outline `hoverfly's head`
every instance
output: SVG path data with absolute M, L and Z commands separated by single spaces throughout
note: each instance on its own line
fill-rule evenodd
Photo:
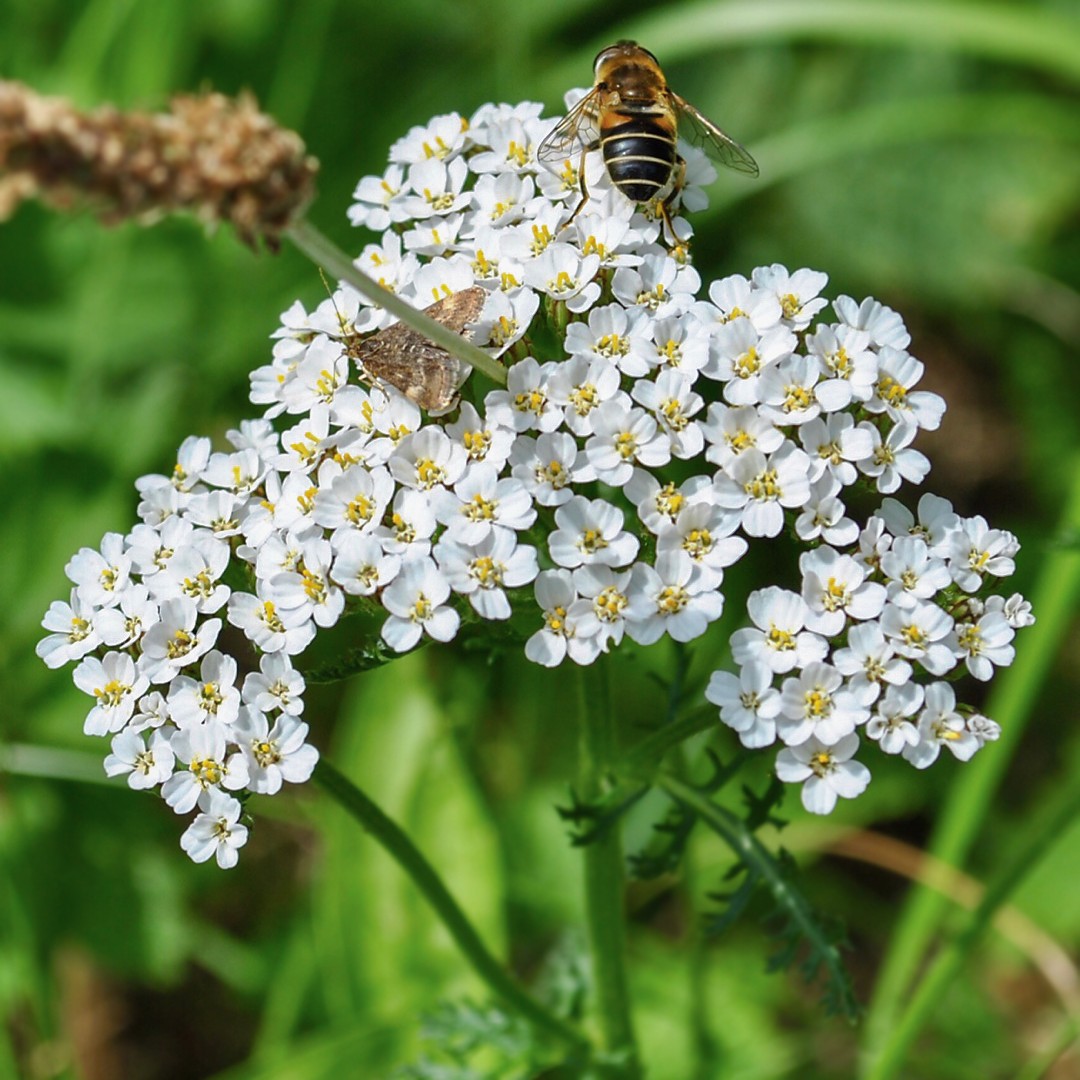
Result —
M 658 62 L 652 53 L 631 40 L 620 40 L 614 44 L 606 47 L 598 54 L 594 62 L 594 76 L 597 83 L 604 80 L 605 73 L 609 71 L 615 66 L 625 64 L 626 62 L 649 63 L 658 67 Z

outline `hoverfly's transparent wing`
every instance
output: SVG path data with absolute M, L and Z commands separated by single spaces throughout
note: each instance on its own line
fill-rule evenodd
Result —
M 589 149 L 598 144 L 600 135 L 597 104 L 600 90 L 594 88 L 581 99 L 543 140 L 537 150 L 537 160 L 549 164 L 557 164 L 583 149 Z
M 669 91 L 671 100 L 679 116 L 679 135 L 693 145 L 700 147 L 712 158 L 721 164 L 736 171 L 755 177 L 759 174 L 758 165 L 748 151 L 677 94 Z

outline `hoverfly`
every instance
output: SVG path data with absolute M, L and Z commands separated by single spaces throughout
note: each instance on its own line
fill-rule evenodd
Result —
M 594 86 L 539 145 L 537 159 L 547 163 L 563 162 L 576 149 L 581 149 L 580 180 L 583 197 L 570 220 L 580 211 L 589 198 L 585 182 L 585 152 L 599 148 L 612 184 L 635 203 L 644 203 L 656 199 L 663 218 L 670 230 L 669 204 L 681 188 L 686 164 L 677 152 L 676 143 L 680 120 L 691 130 L 682 132 L 689 142 L 700 147 L 721 164 L 750 176 L 758 176 L 759 168 L 748 151 L 667 86 L 666 79 L 654 55 L 634 42 L 623 40 L 600 51 L 594 63 Z
M 459 388 L 471 370 L 469 366 L 404 323 L 396 323 L 369 336 L 348 335 L 344 340 L 347 354 L 357 363 L 363 377 L 372 382 L 384 381 L 398 389 L 423 409 L 433 412 L 444 412 L 454 402 Z M 466 335 L 467 324 L 475 322 L 481 313 L 487 294 L 482 287 L 473 286 L 449 295 L 424 309 L 424 314 L 459 334 Z

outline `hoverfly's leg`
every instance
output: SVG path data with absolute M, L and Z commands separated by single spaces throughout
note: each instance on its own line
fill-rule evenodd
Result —
M 579 164 L 579 182 L 582 194 L 582 198 L 567 221 L 563 223 L 559 230 L 561 232 L 569 226 L 584 207 L 590 198 L 586 183 L 585 168 L 586 155 L 592 147 L 586 146 L 582 148 Z
M 677 248 L 685 243 L 676 233 L 671 216 L 671 206 L 677 196 L 681 194 L 685 183 L 686 167 L 685 159 L 680 156 L 676 160 L 676 175 L 670 193 L 658 204 L 661 217 L 671 238 L 671 249 Z

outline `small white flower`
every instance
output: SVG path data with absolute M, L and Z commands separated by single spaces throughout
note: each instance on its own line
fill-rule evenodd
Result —
M 989 681 L 993 674 L 994 667 L 1009 666 L 1015 657 L 1015 650 L 1011 642 L 1016 633 L 1002 612 L 989 610 L 979 618 L 957 622 L 947 641 L 958 658 L 963 659 L 970 674 L 980 681 Z
M 851 759 L 859 746 L 859 736 L 853 733 L 844 737 L 835 746 L 827 747 L 813 737 L 798 746 L 785 748 L 777 755 L 776 774 L 782 782 L 803 784 L 801 800 L 806 811 L 817 814 L 829 814 L 834 809 L 838 798 L 855 798 L 865 790 L 870 780 L 870 773 L 866 766 Z
M 859 529 L 854 520 L 846 516 L 846 505 L 837 497 L 839 482 L 831 474 L 826 474 L 811 484 L 809 496 L 795 522 L 795 532 L 802 541 L 822 540 L 833 546 L 848 546 L 858 540 Z
M 665 528 L 675 524 L 683 510 L 690 505 L 699 502 L 712 503 L 712 482 L 709 477 L 700 475 L 690 477 L 677 487 L 673 480 L 663 484 L 650 472 L 643 469 L 635 469 L 633 475 L 623 489 L 625 495 L 635 504 L 639 518 L 649 531 L 658 536 Z
M 94 657 L 85 657 L 72 674 L 76 687 L 95 698 L 95 704 L 88 714 L 84 726 L 84 733 L 90 735 L 102 735 L 122 730 L 133 715 L 137 701 L 149 686 L 149 680 L 145 674 L 137 671 L 135 663 L 126 652 L 109 652 L 102 661 Z
M 788 745 L 800 745 L 812 736 L 824 746 L 834 746 L 867 719 L 868 714 L 851 691 L 843 688 L 843 677 L 837 669 L 825 663 L 814 662 L 807 665 L 798 675 L 785 679 L 781 689 L 781 715 L 777 721 L 779 737 Z
M 370 596 L 393 580 L 399 570 L 402 559 L 400 555 L 385 553 L 377 537 L 350 533 L 335 545 L 334 561 L 330 573 L 331 578 L 350 595 Z
M 658 428 L 656 420 L 642 409 L 628 408 L 616 399 L 603 403 L 593 414 L 593 435 L 587 440 L 585 448 L 587 459 L 601 481 L 620 488 L 630 479 L 635 463 L 650 469 L 663 466 L 671 459 L 671 441 Z
M 500 471 L 509 457 L 515 434 L 512 429 L 494 424 L 487 418 L 482 419 L 470 402 L 462 402 L 458 420 L 445 426 L 445 430 L 450 437 L 462 445 L 466 452 L 470 469 L 479 463 L 485 462 Z
M 871 398 L 878 373 L 877 358 L 869 348 L 870 335 L 866 331 L 854 329 L 845 325 L 820 326 L 805 339 L 808 351 L 818 362 L 822 381 L 817 388 L 818 399 L 826 412 L 833 413 L 846 408 L 854 401 L 865 402 Z
M 921 663 L 928 672 L 935 675 L 945 674 L 955 666 L 956 660 L 946 641 L 953 627 L 953 619 L 934 603 L 918 602 L 913 606 L 903 607 L 890 603 L 885 607 L 880 620 L 883 632 L 890 641 L 898 654 Z
M 782 311 L 779 299 L 775 292 L 752 285 L 744 276 L 736 274 L 714 282 L 709 287 L 710 302 L 696 302 L 692 310 L 707 328 L 725 325 L 741 317 L 750 321 L 758 335 L 776 326 L 780 320 Z
M 344 609 L 345 599 L 343 591 L 333 583 L 330 574 L 333 558 L 331 543 L 326 540 L 311 539 L 304 542 L 301 559 L 294 570 L 277 573 L 265 584 L 266 596 L 284 616 L 294 613 L 303 613 L 303 618 L 313 620 L 318 627 L 328 627 L 336 624 Z
M 430 497 L 427 493 L 413 489 L 400 489 L 394 498 L 388 524 L 377 527 L 372 534 L 380 541 L 386 552 L 408 558 L 426 555 L 430 552 L 431 539 L 437 524 Z
M 868 707 L 878 699 L 883 683 L 887 687 L 903 685 L 911 681 L 912 667 L 907 661 L 896 656 L 891 644 L 887 642 L 879 624 L 875 621 L 852 626 L 847 635 L 847 646 L 833 652 L 832 663 L 848 680 L 848 686 L 861 704 Z
M 616 567 L 628 565 L 636 556 L 639 545 L 637 538 L 621 528 L 624 521 L 623 512 L 602 499 L 589 500 L 581 496 L 575 496 L 555 511 L 555 521 L 558 529 L 549 535 L 548 541 L 550 556 L 560 566 L 574 568 L 583 565 L 597 564 Z
M 737 664 L 745 665 L 754 661 L 763 662 L 773 673 L 782 674 L 824 658 L 827 651 L 827 642 L 817 634 L 804 630 L 810 612 L 805 602 L 797 594 L 774 586 L 751 593 L 746 607 L 755 627 L 738 630 L 731 637 L 732 654 Z
M 779 425 L 787 426 L 802 425 L 817 418 L 822 408 L 816 394 L 819 371 L 817 363 L 812 358 L 794 354 L 763 370 L 758 387 L 758 397 L 762 404 L 762 413 Z
M 501 425 L 511 427 L 518 432 L 536 429 L 543 431 L 553 431 L 562 423 L 563 413 L 549 397 L 547 390 L 547 381 L 552 369 L 547 365 L 541 366 L 535 359 L 529 357 L 511 366 L 507 373 L 507 390 L 489 392 L 485 399 L 485 406 L 490 418 Z
M 554 299 L 564 302 L 570 311 L 578 312 L 588 310 L 600 295 L 600 285 L 593 280 L 600 269 L 600 258 L 595 254 L 584 256 L 569 244 L 557 243 L 549 246 L 525 267 L 525 283 Z
M 139 669 L 154 683 L 169 683 L 180 670 L 198 660 L 215 645 L 222 623 L 220 619 L 205 620 L 196 627 L 198 614 L 195 602 L 187 597 L 182 596 L 163 602 L 160 611 L 160 621 L 149 629 L 143 639 L 143 651 L 139 661 Z
M 799 556 L 799 566 L 803 576 L 802 596 L 810 612 L 807 622 L 808 628 L 827 637 L 833 637 L 840 633 L 848 619 L 862 621 L 874 619 L 882 612 L 886 598 L 885 586 L 866 580 L 866 569 L 852 557 L 840 554 L 830 547 L 824 545 Z
M 574 495 L 572 483 L 595 479 L 594 471 L 572 436 L 564 432 L 553 432 L 540 435 L 537 440 L 523 434 L 514 442 L 510 457 L 513 477 L 521 482 L 535 501 L 542 506 L 559 506 L 569 501 Z
M 65 566 L 65 574 L 77 587 L 81 600 L 94 607 L 105 607 L 117 604 L 130 583 L 131 557 L 124 552 L 124 537 L 118 533 L 107 533 L 103 538 L 100 552 L 84 546 Z
M 544 625 L 529 638 L 525 647 L 525 655 L 531 661 L 550 668 L 559 665 L 567 656 L 578 664 L 590 664 L 601 653 L 601 647 L 597 638 L 578 634 L 578 626 L 586 617 L 589 611 L 589 602 L 578 597 L 570 570 L 553 570 L 540 573 L 535 584 L 535 594 L 537 603 L 543 613 Z
M 816 480 L 828 471 L 843 486 L 849 486 L 859 477 L 854 462 L 865 460 L 872 456 L 875 444 L 868 425 L 855 425 L 854 417 L 845 412 L 818 418 L 803 425 L 799 431 L 800 442 L 812 461 L 811 477 Z
M 141 734 L 128 729 L 117 733 L 111 741 L 111 753 L 104 759 L 104 770 L 109 777 L 126 776 L 128 785 L 135 790 L 146 790 L 162 784 L 172 775 L 175 759 L 168 737 L 160 730 L 152 732 L 148 746 Z
M 806 454 L 789 442 L 769 457 L 757 449 L 745 450 L 718 475 L 715 484 L 715 497 L 719 505 L 742 511 L 742 526 L 747 535 L 773 537 L 781 532 L 784 522 L 784 508 L 800 507 L 810 494 L 809 460 Z
M 234 684 L 237 676 L 237 664 L 234 658 L 214 649 L 202 658 L 199 680 L 183 675 L 174 678 L 169 687 L 167 702 L 170 718 L 181 729 L 194 727 L 212 718 L 228 725 L 236 719 L 240 706 L 240 693 Z
M 230 734 L 240 748 L 247 762 L 249 777 L 247 785 L 251 791 L 269 795 L 277 794 L 284 782 L 301 783 L 309 779 L 319 758 L 318 750 L 306 743 L 308 725 L 294 716 L 286 715 L 279 716 L 271 729 L 266 714 L 256 708 L 244 705 Z
M 94 607 L 81 599 L 77 588 L 72 588 L 69 602 L 53 601 L 42 621 L 42 626 L 51 632 L 36 645 L 35 652 L 49 668 L 55 669 L 72 660 L 79 659 L 96 648 L 102 640 L 94 624 Z
M 819 295 L 828 283 L 828 275 L 819 271 L 801 269 L 791 272 L 780 264 L 774 264 L 769 267 L 760 267 L 754 270 L 752 277 L 753 284 L 756 288 L 772 292 L 780 302 L 782 318 L 785 324 L 796 330 L 806 329 L 815 314 L 827 305 L 827 301 Z
M 582 637 L 594 639 L 605 652 L 612 645 L 618 646 L 621 642 L 625 631 L 629 605 L 632 571 L 617 572 L 606 566 L 591 565 L 578 568 L 573 574 L 574 586 L 589 608 L 576 622 L 577 631 Z
M 960 528 L 960 517 L 954 512 L 950 501 L 927 492 L 918 499 L 917 518 L 909 509 L 897 500 L 890 498 L 884 499 L 877 516 L 884 521 L 886 528 L 896 537 L 909 534 L 925 541 L 932 556 L 943 558 L 948 557 L 950 537 Z
M 871 298 L 866 298 L 860 304 L 844 294 L 833 302 L 833 309 L 843 324 L 853 329 L 865 331 L 872 346 L 905 349 L 910 342 L 910 337 L 899 314 L 892 309 Z
M 441 429 L 435 426 L 428 426 L 402 439 L 397 446 L 389 461 L 390 472 L 399 483 L 407 487 L 427 491 L 439 485 L 449 487 L 460 479 L 468 462 L 464 448 L 450 439 Z
M 171 746 L 177 758 L 188 766 L 187 770 L 176 772 L 163 784 L 161 793 L 167 804 L 177 813 L 186 813 L 193 809 L 201 794 L 212 789 L 240 790 L 248 784 L 248 768 L 243 756 L 240 752 L 227 753 L 226 727 L 214 719 L 202 725 L 185 731 L 178 731 L 171 740 Z
M 389 646 L 399 652 L 408 651 L 418 643 L 424 632 L 437 641 L 449 641 L 457 634 L 461 619 L 455 609 L 443 605 L 450 595 L 450 585 L 429 557 L 418 557 L 404 562 L 398 575 L 382 594 L 381 602 L 390 614 L 380 633 Z
M 950 584 L 951 578 L 948 569 L 943 560 L 931 557 L 929 547 L 923 539 L 912 535 L 898 536 L 881 560 L 881 570 L 888 581 L 888 599 L 901 607 L 912 606 L 919 601 L 929 600 Z
M 909 447 L 918 432 L 912 425 L 897 423 L 883 440 L 877 428 L 868 421 L 858 426 L 868 433 L 873 444 L 870 454 L 856 463 L 863 475 L 876 479 L 877 489 L 884 494 L 896 491 L 904 480 L 914 484 L 921 484 L 930 470 L 930 462 L 922 453 Z
M 925 693 L 925 707 L 920 716 L 918 726 L 919 740 L 917 744 L 903 748 L 903 757 L 919 769 L 925 769 L 937 760 L 942 746 L 946 747 L 958 760 L 965 761 L 970 759 L 979 748 L 980 742 L 965 726 L 963 719 L 956 711 L 955 693 L 949 683 L 937 682 L 927 686 Z
M 720 327 L 712 339 L 710 361 L 704 370 L 705 375 L 724 382 L 724 400 L 734 406 L 755 406 L 760 403 L 761 376 L 766 369 L 791 355 L 797 343 L 793 334 L 786 327 L 776 326 L 760 336 L 748 319 L 739 319 Z
M 195 863 L 202 863 L 214 856 L 219 867 L 225 869 L 234 867 L 238 861 L 238 851 L 248 840 L 248 827 L 238 823 L 242 808 L 238 800 L 217 790 L 207 790 L 199 797 L 198 804 L 201 811 L 181 837 L 180 846 Z
M 627 634 L 641 645 L 653 644 L 666 632 L 676 641 L 687 642 L 701 635 L 722 613 L 724 597 L 721 593 L 704 585 L 696 578 L 693 561 L 684 551 L 676 550 L 657 555 L 655 568 L 643 563 L 635 563 L 628 591 Z
M 692 267 L 680 264 L 668 255 L 647 255 L 637 268 L 622 266 L 616 270 L 612 280 L 612 293 L 618 301 L 628 308 L 640 307 L 650 312 L 657 320 L 687 311 L 700 284 L 700 277 Z
M 296 655 L 304 651 L 315 635 L 316 628 L 303 608 L 288 610 L 279 608 L 273 600 L 245 593 L 233 593 L 229 601 L 228 622 L 240 629 L 258 648 L 268 653 L 283 651 L 289 655 Z
M 302 674 L 293 667 L 287 653 L 276 653 L 261 656 L 259 664 L 259 672 L 249 672 L 245 677 L 242 689 L 242 698 L 245 704 L 251 705 L 264 713 L 279 710 L 289 715 L 298 716 L 304 711 L 303 695 L 305 688 L 305 681 Z
M 620 378 L 618 369 L 604 358 L 587 359 L 581 356 L 572 356 L 568 361 L 559 365 L 549 381 L 547 390 L 551 401 L 563 409 L 566 426 L 576 435 L 586 437 L 593 434 L 593 415 L 596 408 L 608 401 L 619 398 L 628 407 L 625 395 L 619 393 Z
M 658 533 L 657 555 L 681 550 L 689 556 L 695 569 L 696 579 L 703 589 L 718 589 L 723 579 L 723 570 L 737 562 L 747 552 L 748 544 L 742 537 L 731 536 L 739 524 L 739 515 L 705 501 L 699 501 L 686 506 L 680 511 L 674 523 L 661 527 Z
M 643 379 L 636 382 L 631 397 L 650 412 L 669 439 L 671 452 L 678 459 L 692 459 L 700 453 L 704 444 L 704 435 L 700 424 L 692 419 L 703 407 L 703 399 L 691 389 L 692 381 L 690 377 L 675 369 L 665 369 L 658 376 L 655 382 Z
M 1002 577 L 1012 575 L 1016 565 L 1009 553 L 1012 535 L 1002 530 L 991 529 L 984 518 L 977 516 L 960 522 L 960 527 L 951 534 L 949 540 L 949 566 L 952 577 L 958 586 L 968 592 L 974 592 L 981 587 L 984 575 Z
M 435 546 L 433 554 L 441 572 L 455 592 L 467 596 L 472 607 L 483 619 L 504 620 L 511 616 L 511 607 L 503 587 L 515 588 L 527 584 L 536 578 L 538 571 L 536 549 L 527 545 L 518 546 L 515 534 L 508 529 L 498 528 L 490 532 L 477 543 L 468 545 L 455 539 L 448 533 Z
M 901 685 L 888 686 L 886 692 L 866 726 L 867 737 L 878 742 L 884 752 L 891 755 L 899 754 L 906 749 L 917 746 L 920 740 L 918 729 L 910 719 L 923 706 L 924 690 L 920 684 L 908 682 Z
M 710 445 L 705 454 L 707 460 L 726 468 L 741 454 L 750 449 L 756 449 L 765 454 L 771 454 L 784 444 L 784 435 L 772 422 L 752 406 L 735 407 L 715 402 L 708 406 L 706 421 L 702 425 L 702 431 Z
M 1021 594 L 1015 593 L 1007 599 L 997 595 L 987 598 L 986 611 L 1001 611 L 1010 625 L 1016 630 L 1034 624 L 1035 618 L 1032 613 L 1031 603 L 1023 598 Z
M 521 531 L 529 528 L 537 518 L 529 493 L 522 481 L 512 476 L 500 480 L 494 465 L 478 464 L 456 483 L 452 492 L 444 490 L 432 493 L 433 508 L 438 520 L 446 524 L 448 536 L 464 545 L 476 545 L 498 530 Z
M 776 720 L 781 708 L 780 692 L 772 685 L 773 674 L 765 664 L 752 660 L 741 667 L 738 676 L 724 671 L 714 671 L 705 692 L 706 699 L 720 707 L 720 720 L 739 734 L 741 743 L 748 748 L 758 748 L 770 745 L 776 740 Z
M 897 424 L 929 430 L 937 430 L 945 410 L 945 402 L 939 395 L 924 391 L 910 391 L 922 377 L 924 365 L 906 352 L 885 346 L 878 353 L 879 369 L 874 395 L 864 406 L 871 412 L 885 412 Z
M 361 465 L 353 465 L 343 470 L 333 462 L 327 464 L 334 467 L 330 470 L 320 470 L 318 491 L 315 496 L 312 517 L 313 522 L 336 533 L 356 532 L 363 533 L 371 530 L 380 523 L 386 507 L 393 496 L 395 488 L 393 479 L 385 468 L 369 469 Z

